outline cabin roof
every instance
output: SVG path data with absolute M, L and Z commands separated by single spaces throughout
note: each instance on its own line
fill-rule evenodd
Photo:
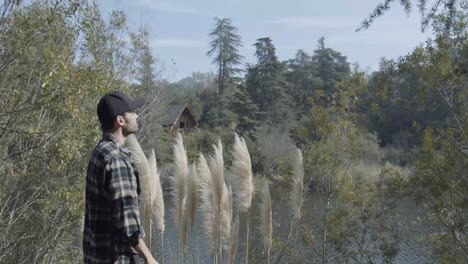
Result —
M 196 123 L 196 120 L 193 115 L 189 108 L 188 108 L 187 104 L 184 105 L 171 105 L 167 108 L 166 113 L 166 114 L 163 119 L 163 124 L 166 125 L 174 124 L 178 117 L 183 113 L 186 108 L 187 110 L 187 111 Z

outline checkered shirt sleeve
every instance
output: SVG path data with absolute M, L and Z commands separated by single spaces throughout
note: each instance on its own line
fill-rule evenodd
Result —
M 114 209 L 112 217 L 117 229 L 121 234 L 124 241 L 128 241 L 131 246 L 137 246 L 141 231 L 138 201 L 135 185 L 136 185 L 135 178 L 132 174 L 132 167 L 127 160 L 124 160 L 119 157 L 115 157 L 107 164 L 105 172 L 106 177 L 109 183 L 108 190 L 110 200 Z

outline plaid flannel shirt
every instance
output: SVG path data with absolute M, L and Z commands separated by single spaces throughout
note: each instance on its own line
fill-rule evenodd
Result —
M 112 134 L 104 134 L 102 139 L 95 148 L 88 164 L 86 186 L 86 200 L 85 219 L 83 235 L 83 243 L 84 263 L 88 264 L 121 263 L 131 263 L 132 255 L 138 254 L 133 247 L 137 245 L 140 238 L 144 236 L 142 225 L 140 224 L 139 199 L 140 190 L 138 173 L 130 157 L 130 152 L 125 146 L 118 144 Z

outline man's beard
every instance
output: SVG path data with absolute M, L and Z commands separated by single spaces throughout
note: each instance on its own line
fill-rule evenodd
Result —
M 133 134 L 137 132 L 138 130 L 138 128 L 134 129 L 129 129 L 129 128 L 125 126 L 123 127 L 122 128 L 122 133 L 125 137 L 131 134 Z

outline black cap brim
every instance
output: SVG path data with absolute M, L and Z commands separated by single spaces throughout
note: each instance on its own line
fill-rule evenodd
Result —
M 136 99 L 131 103 L 130 108 L 132 109 L 129 109 L 133 111 L 137 110 L 143 106 L 145 102 L 145 99 L 142 97 Z

